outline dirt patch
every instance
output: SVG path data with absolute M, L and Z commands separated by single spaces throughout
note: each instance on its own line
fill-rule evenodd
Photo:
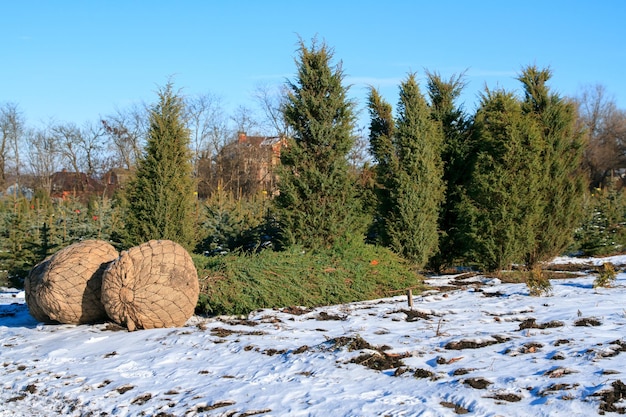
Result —
M 246 319 L 221 318 L 218 318 L 218 320 L 226 324 L 234 326 L 237 325 L 252 326 L 250 327 L 256 326 L 259 324 L 258 322 Z
M 26 395 L 24 394 L 14 397 L 12 397 L 7 400 L 8 403 L 20 401 L 24 400 L 26 397 Z
M 391 355 L 387 355 L 383 353 L 377 352 L 371 353 L 364 353 L 353 359 L 349 362 L 352 363 L 359 364 L 367 367 L 371 369 L 381 371 L 389 369 L 398 368 L 404 366 L 401 356 Z
M 320 312 L 316 319 L 320 321 L 343 321 L 347 320 L 347 316 L 335 315 L 329 314 L 325 312 Z
M 402 313 L 406 314 L 406 321 L 409 322 L 413 322 L 417 321 L 421 319 L 429 319 L 433 316 L 431 315 L 421 311 L 415 310 L 401 310 Z
M 266 333 L 262 331 L 243 331 L 228 329 L 220 327 L 215 328 L 211 329 L 210 333 L 214 336 L 221 337 L 225 337 L 229 336 L 233 334 L 242 335 L 255 335 L 260 336 Z
M 374 346 L 359 336 L 353 337 L 346 337 L 344 336 L 331 339 L 326 343 L 331 344 L 333 348 L 346 349 L 350 351 L 369 350 L 374 352 L 365 352 L 348 362 L 362 365 L 374 370 L 383 370 L 395 368 L 399 368 L 404 366 L 402 359 L 411 355 L 407 353 L 406 354 L 388 353 L 384 352 L 391 348 L 385 345 L 381 346 Z M 304 348 L 309 349 L 305 346 L 297 350 Z
M 549 370 L 544 373 L 545 376 L 547 376 L 551 378 L 558 378 L 571 374 L 572 374 L 577 372 L 573 370 L 568 368 L 560 367 L 556 367 L 554 368 Z
M 436 363 L 439 365 L 446 365 L 454 363 L 459 361 L 463 359 L 463 357 L 461 356 L 459 357 L 449 358 L 450 359 L 443 357 L 440 356 L 436 358 Z
M 342 336 L 335 338 L 331 339 L 326 342 L 330 344 L 336 348 L 345 348 L 349 351 L 361 350 L 366 349 L 375 350 L 377 349 L 359 336 L 353 337 Z
M 295 354 L 300 354 L 305 352 L 309 350 L 309 347 L 306 345 L 304 345 L 296 349 L 291 353 Z
M 519 330 L 530 329 L 538 329 L 555 328 L 562 327 L 565 325 L 563 322 L 556 320 L 539 324 L 537 323 L 535 318 L 530 318 L 523 321 L 519 326 Z
M 505 294 L 499 291 L 494 291 L 496 292 L 482 292 L 483 296 L 486 297 L 500 297 L 505 295 Z
M 135 388 L 133 385 L 123 385 L 125 386 L 121 386 L 114 390 L 116 391 L 120 394 L 123 394 Z
M 295 315 L 303 315 L 309 313 L 314 310 L 308 308 L 296 306 L 290 306 L 282 309 L 280 311 L 284 313 Z
M 148 393 L 146 393 L 134 399 L 131 403 L 131 404 L 138 405 L 142 405 L 144 404 L 152 398 L 152 394 Z
M 539 396 L 543 397 L 552 393 L 562 391 L 573 389 L 579 386 L 579 384 L 558 383 L 560 384 L 552 384 L 547 387 L 543 390 L 538 393 Z
M 459 368 L 455 370 L 452 373 L 453 376 L 460 376 L 465 375 L 475 370 L 476 369 L 470 368 Z
M 458 341 L 452 342 L 447 343 L 443 348 L 451 350 L 476 349 L 505 342 L 511 339 L 503 336 L 496 335 L 491 337 L 491 339 L 471 340 L 466 339 Z
M 101 384 L 98 385 L 98 388 L 102 388 L 110 384 L 113 381 L 108 380 L 104 380 Z
M 475 389 L 485 389 L 490 385 L 493 383 L 489 381 L 484 378 L 478 377 L 476 378 L 469 378 L 464 380 L 463 383 Z
M 617 380 L 612 383 L 612 389 L 603 392 L 599 394 L 601 398 L 601 403 L 599 409 L 601 414 L 605 414 L 602 412 L 615 412 L 619 414 L 626 414 L 626 407 L 622 406 L 618 406 L 615 404 L 625 399 L 626 399 L 626 386 L 621 380 Z
M 583 318 L 577 319 L 574 323 L 575 326 L 582 327 L 589 326 L 587 327 L 598 326 L 602 325 L 601 321 L 596 318 L 590 317 L 588 318 Z
M 401 366 L 395 369 L 394 376 L 399 376 L 409 371 L 409 368 L 405 366 Z
M 492 398 L 496 400 L 502 401 L 513 402 L 518 402 L 522 400 L 522 397 L 519 395 L 511 393 L 498 393 L 488 397 L 486 398 Z
M 261 352 L 269 356 L 280 355 L 287 353 L 287 350 L 283 349 L 280 350 L 271 348 L 263 351 Z
M 599 352 L 598 351 L 598 356 L 602 358 L 607 358 L 614 357 L 618 355 L 622 352 L 626 352 L 626 343 L 621 340 L 616 340 L 609 343 L 609 346 L 605 349 Z
M 415 370 L 413 376 L 416 378 L 432 378 L 434 375 L 434 373 L 428 370 L 427 370 L 419 368 Z
M 467 414 L 471 411 L 468 409 L 458 404 L 446 401 L 443 401 L 439 403 L 444 407 L 454 409 L 455 413 L 460 415 Z
M 241 412 L 241 413 L 237 415 L 240 417 L 247 417 L 262 414 L 268 413 L 272 411 L 272 409 L 266 408 L 268 409 L 253 410 Z
M 213 410 L 219 408 L 230 406 L 236 404 L 236 402 L 234 401 L 220 401 L 211 405 L 203 406 L 197 406 L 195 409 L 196 412 L 205 412 Z
M 520 353 L 526 354 L 529 353 L 534 353 L 536 352 L 543 347 L 543 344 L 535 342 L 530 342 L 523 345 L 520 350 Z

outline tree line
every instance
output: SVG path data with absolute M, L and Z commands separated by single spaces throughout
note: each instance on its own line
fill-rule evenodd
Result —
M 28 130 L 16 104 L 3 104 L 0 115 L 1 148 L 0 181 L 3 186 L 28 173 L 35 178 L 36 197 L 29 201 L 5 198 L 3 248 L 14 263 L 35 261 L 66 242 L 58 237 L 61 229 L 84 222 L 90 227 L 71 229 L 75 240 L 98 234 L 123 248 L 155 237 L 176 240 L 191 251 L 206 252 L 222 245 L 232 248 L 255 247 L 265 238 L 277 249 L 298 245 L 313 251 L 349 244 L 376 244 L 391 248 L 418 269 L 442 270 L 461 263 L 492 271 L 520 264 L 529 269 L 572 247 L 574 237 L 590 246 L 612 245 L 616 250 L 624 217 L 620 183 L 625 166 L 626 113 L 618 108 L 602 87 L 589 88 L 578 98 L 561 97 L 548 86 L 553 71 L 528 65 L 518 75 L 524 96 L 500 89 L 485 88 L 475 113 L 469 114 L 457 103 L 465 84 L 463 73 L 446 79 L 436 72 L 426 72 L 426 88 L 420 86 L 415 73 L 409 73 L 399 86 L 396 109 L 371 87 L 367 103 L 370 120 L 366 144 L 372 161 L 357 165 L 351 162 L 364 139 L 356 125 L 356 105 L 349 97 L 341 64 L 335 63 L 332 47 L 314 40 L 309 46 L 300 40 L 296 75 L 275 97 L 260 89 L 257 96 L 272 130 L 287 140 L 281 151 L 276 196 L 253 189 L 246 194 L 222 187 L 224 176 L 208 184 L 212 193 L 199 202 L 197 192 L 203 158 L 223 172 L 228 165 L 220 165 L 219 151 L 225 147 L 228 127 L 213 97 L 186 98 L 169 83 L 159 91 L 158 103 L 101 119 L 100 123 L 79 128 L 71 124 L 54 124 L 42 130 Z M 49 175 L 61 165 L 94 177 L 115 166 L 134 170 L 130 183 L 113 200 L 93 199 L 72 211 L 73 201 L 54 204 L 49 198 Z M 250 131 L 256 127 L 245 108 L 239 108 L 236 131 Z M 242 172 L 229 166 L 231 179 Z M 36 211 L 36 224 L 26 224 Z

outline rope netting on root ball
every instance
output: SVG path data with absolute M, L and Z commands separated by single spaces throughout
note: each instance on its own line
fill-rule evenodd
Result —
M 72 324 L 92 323 L 107 320 L 106 312 L 101 302 L 101 285 L 103 273 L 109 263 L 118 257 L 118 251 L 107 242 L 98 240 L 88 240 L 75 243 L 60 250 L 35 266 L 30 272 L 24 283 L 26 301 L 32 316 L 39 321 Z
M 197 274 L 192 258 L 182 246 L 170 240 L 152 240 L 121 253 L 118 259 L 111 263 L 104 274 L 102 284 L 102 302 L 109 317 L 120 325 L 124 325 L 131 330 L 182 326 L 193 315 L 199 294 L 199 286 Z

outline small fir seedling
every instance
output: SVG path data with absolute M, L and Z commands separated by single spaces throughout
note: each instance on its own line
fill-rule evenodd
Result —
M 595 280 L 593 284 L 594 288 L 600 287 L 604 287 L 606 288 L 611 287 L 616 278 L 617 273 L 613 264 L 609 262 L 605 262 L 601 267 Z
M 529 272 L 526 281 L 526 283 L 529 289 L 529 294 L 532 296 L 540 296 L 544 295 L 548 296 L 551 295 L 552 289 L 551 283 L 548 278 L 544 275 L 542 270 L 540 266 L 536 266 Z

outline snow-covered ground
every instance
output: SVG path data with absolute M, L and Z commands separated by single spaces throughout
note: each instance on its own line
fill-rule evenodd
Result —
M 524 284 L 506 284 L 474 277 L 461 283 L 461 288 L 415 296 L 410 311 L 406 296 L 313 309 L 295 308 L 256 311 L 245 318 L 222 317 L 214 318 L 192 317 L 185 327 L 128 332 L 110 324 L 72 326 L 38 324 L 29 314 L 21 291 L 2 289 L 0 299 L 0 416 L 253 416 L 453 416 L 464 414 L 475 416 L 589 416 L 625 409 L 626 353 L 626 273 L 619 273 L 613 287 L 593 289 L 594 275 L 553 281 L 552 297 L 530 297 Z M 450 281 L 449 277 L 430 280 L 438 286 Z M 626 257 L 610 259 L 616 264 L 626 264 Z

